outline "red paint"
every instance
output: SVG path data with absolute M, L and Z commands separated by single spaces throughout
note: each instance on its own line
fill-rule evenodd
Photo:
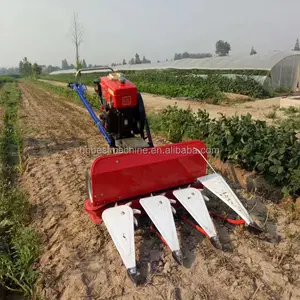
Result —
M 206 159 L 207 158 L 206 147 L 201 141 L 189 141 L 175 144 L 143 149 L 141 153 L 131 153 L 115 154 L 99 157 L 92 163 L 91 172 L 93 203 L 89 199 L 85 201 L 84 206 L 85 211 L 89 214 L 92 222 L 96 224 L 102 224 L 102 214 L 104 210 L 115 205 L 116 201 L 120 205 L 130 202 L 133 209 L 140 209 L 143 215 L 145 212 L 138 201 L 144 197 L 148 197 L 152 193 L 156 195 L 166 192 L 165 196 L 170 199 L 175 199 L 172 192 L 179 187 L 186 187 L 189 185 L 199 189 L 204 187 L 201 184 L 196 182 L 197 177 L 206 176 L 206 170 L 207 164 L 200 154 L 192 150 L 195 148 L 201 151 Z M 212 212 L 209 212 L 211 216 L 217 217 L 230 223 L 236 225 L 245 224 L 245 220 L 233 220 Z M 207 236 L 207 233 L 199 226 L 191 222 L 183 214 L 182 220 L 203 234 Z M 181 205 L 178 200 L 173 208 L 181 207 Z M 155 231 L 161 239 L 165 242 L 157 231 Z
M 136 86 L 128 80 L 122 83 L 118 80 L 112 80 L 109 76 L 100 78 L 102 93 L 108 103 L 112 101 L 114 108 L 118 109 L 130 107 L 135 107 L 137 104 L 137 93 L 138 91 Z
M 160 233 L 156 230 L 154 226 L 152 226 L 154 225 L 150 226 L 150 230 L 156 234 L 167 247 L 169 247 L 167 243 Z
M 190 225 L 198 231 L 208 237 L 209 237 L 205 230 L 203 229 L 199 226 L 188 220 L 185 216 L 181 216 L 181 218 L 185 223 Z
M 102 206 L 121 201 L 139 197 L 164 190 L 174 189 L 179 186 L 193 183 L 199 177 L 206 175 L 206 163 L 200 154 L 195 152 L 193 148 L 200 150 L 204 153 L 204 157 L 207 157 L 206 151 L 206 146 L 200 141 L 191 141 L 181 143 L 142 149 L 143 153 L 130 153 L 114 154 L 97 158 L 93 163 L 91 169 L 91 173 L 93 201 L 93 205 L 98 206 Z M 172 151 L 179 153 L 171 153 Z
M 245 220 L 237 220 L 231 219 L 213 212 L 209 212 L 211 216 L 213 216 L 223 220 L 234 225 L 240 225 L 245 224 Z

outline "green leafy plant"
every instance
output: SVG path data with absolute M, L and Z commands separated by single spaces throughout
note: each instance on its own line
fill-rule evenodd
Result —
M 241 94 L 256 98 L 263 98 L 270 95 L 264 90 L 261 85 L 251 77 L 249 73 L 242 71 L 234 77 L 230 77 L 222 75 L 222 72 L 214 72 L 207 70 L 207 72 L 201 72 L 201 70 L 148 70 L 146 71 L 126 71 L 126 77 L 131 81 L 135 83 L 140 91 L 155 94 L 173 97 L 183 97 L 188 99 L 201 101 L 202 100 L 213 99 L 217 101 L 223 100 L 225 97 L 224 92 L 228 92 Z M 56 75 L 49 75 L 42 77 L 45 79 L 67 82 L 74 81 L 74 74 L 58 74 Z M 88 85 L 92 83 L 93 79 L 101 76 L 105 76 L 108 73 L 82 74 L 82 82 Z
M 266 121 L 254 120 L 251 115 L 227 117 L 221 114 L 220 118 L 216 119 L 210 119 L 207 111 L 199 110 L 196 114 L 189 110 L 182 110 L 176 106 L 172 107 L 170 106 L 165 109 L 154 116 L 155 122 L 151 123 L 152 130 L 166 133 L 168 138 L 173 142 L 178 142 L 185 138 L 190 139 L 199 139 L 205 141 L 208 148 L 218 149 L 218 157 L 223 161 L 230 161 L 249 171 L 255 171 L 264 175 L 269 182 L 277 186 L 281 186 L 285 196 L 295 194 L 300 192 L 300 144 L 293 129 L 283 126 L 276 127 L 267 125 Z
M 283 111 L 283 112 L 286 117 L 287 118 L 285 118 L 278 120 L 278 122 L 281 126 L 286 128 L 287 129 L 298 131 L 300 130 L 300 109 L 299 107 L 295 107 L 291 106 L 287 108 L 282 108 L 279 110 Z

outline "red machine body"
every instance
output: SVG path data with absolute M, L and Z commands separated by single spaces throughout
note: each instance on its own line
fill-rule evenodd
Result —
M 90 214 L 93 221 L 97 223 L 101 222 L 101 214 L 106 207 L 113 205 L 117 202 L 133 200 L 155 192 L 173 190 L 174 188 L 195 183 L 197 178 L 206 175 L 206 171 L 207 163 L 199 153 L 200 150 L 205 158 L 208 158 L 205 144 L 200 141 L 190 141 L 176 144 L 160 146 L 153 148 L 147 148 L 136 150 L 132 152 L 99 157 L 93 163 L 90 173 L 93 199 L 86 200 L 85 205 L 85 210 Z
M 263 231 L 254 221 L 236 195 L 221 175 L 215 172 L 207 160 L 207 149 L 205 144 L 198 140 L 184 142 L 154 147 L 152 141 L 150 130 L 147 120 L 142 98 L 135 85 L 126 79 L 123 74 L 112 73 L 107 76 L 95 81 L 95 90 L 98 94 L 103 108 L 103 113 L 98 119 L 83 94 L 84 86 L 69 84 L 78 94 L 101 132 L 108 142 L 110 147 L 117 147 L 122 153 L 101 156 L 94 160 L 86 180 L 89 198 L 84 202 L 84 208 L 93 223 L 98 224 L 104 223 L 126 267 L 128 275 L 134 283 L 138 283 L 139 275 L 135 254 L 134 233 L 136 227 L 150 229 L 170 248 L 173 257 L 177 263 L 183 264 L 183 256 L 178 238 L 175 221 L 174 214 L 182 221 L 190 225 L 209 238 L 212 244 L 218 249 L 222 248 L 216 229 L 211 217 L 216 217 L 236 225 L 245 224 L 257 233 Z M 238 214 L 242 219 L 231 219 L 225 216 L 209 211 L 205 203 L 209 199 L 205 194 L 204 188 L 211 192 Z M 213 170 L 213 174 L 207 174 L 207 165 Z M 139 214 L 147 217 L 145 221 Z M 81 74 L 79 70 L 77 76 Z
M 119 109 L 133 107 L 137 106 L 137 87 L 127 79 L 123 83 L 119 79 L 119 74 L 112 74 L 111 76 L 101 77 L 100 79 L 100 83 L 102 91 L 102 94 L 105 98 L 107 102 L 112 104 L 115 109 Z

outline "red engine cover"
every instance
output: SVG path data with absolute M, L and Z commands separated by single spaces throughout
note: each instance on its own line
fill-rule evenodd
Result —
M 129 107 L 133 107 L 137 105 L 137 89 L 135 85 L 128 80 L 122 83 L 118 80 L 113 80 L 108 76 L 106 77 L 100 77 L 100 81 L 102 92 L 102 94 L 105 98 L 108 103 L 110 102 L 113 103 L 113 107 L 117 109 L 127 108 Z

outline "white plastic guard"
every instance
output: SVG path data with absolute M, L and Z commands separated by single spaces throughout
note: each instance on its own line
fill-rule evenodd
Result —
M 102 214 L 102 218 L 113 241 L 127 269 L 134 268 L 136 267 L 135 251 L 134 236 L 134 225 L 133 212 L 132 208 L 126 205 L 118 206 L 106 209 Z
M 248 225 L 253 222 L 249 214 L 245 208 L 236 195 L 221 175 L 214 173 L 216 174 L 212 174 L 198 178 L 197 180 L 204 185 L 204 186 L 218 197 L 237 213 L 241 218 L 243 218 Z
M 210 238 L 217 237 L 216 229 L 210 216 L 204 200 L 203 196 L 199 190 L 195 188 L 188 188 L 179 190 L 172 191 L 174 195 L 178 200 L 191 215 L 195 220 L 204 230 Z
M 150 218 L 153 222 L 157 229 L 165 240 L 172 251 L 176 251 L 180 250 L 178 238 L 176 230 L 175 223 L 172 212 L 170 200 L 164 196 L 157 196 L 149 197 L 140 199 L 140 203 Z

